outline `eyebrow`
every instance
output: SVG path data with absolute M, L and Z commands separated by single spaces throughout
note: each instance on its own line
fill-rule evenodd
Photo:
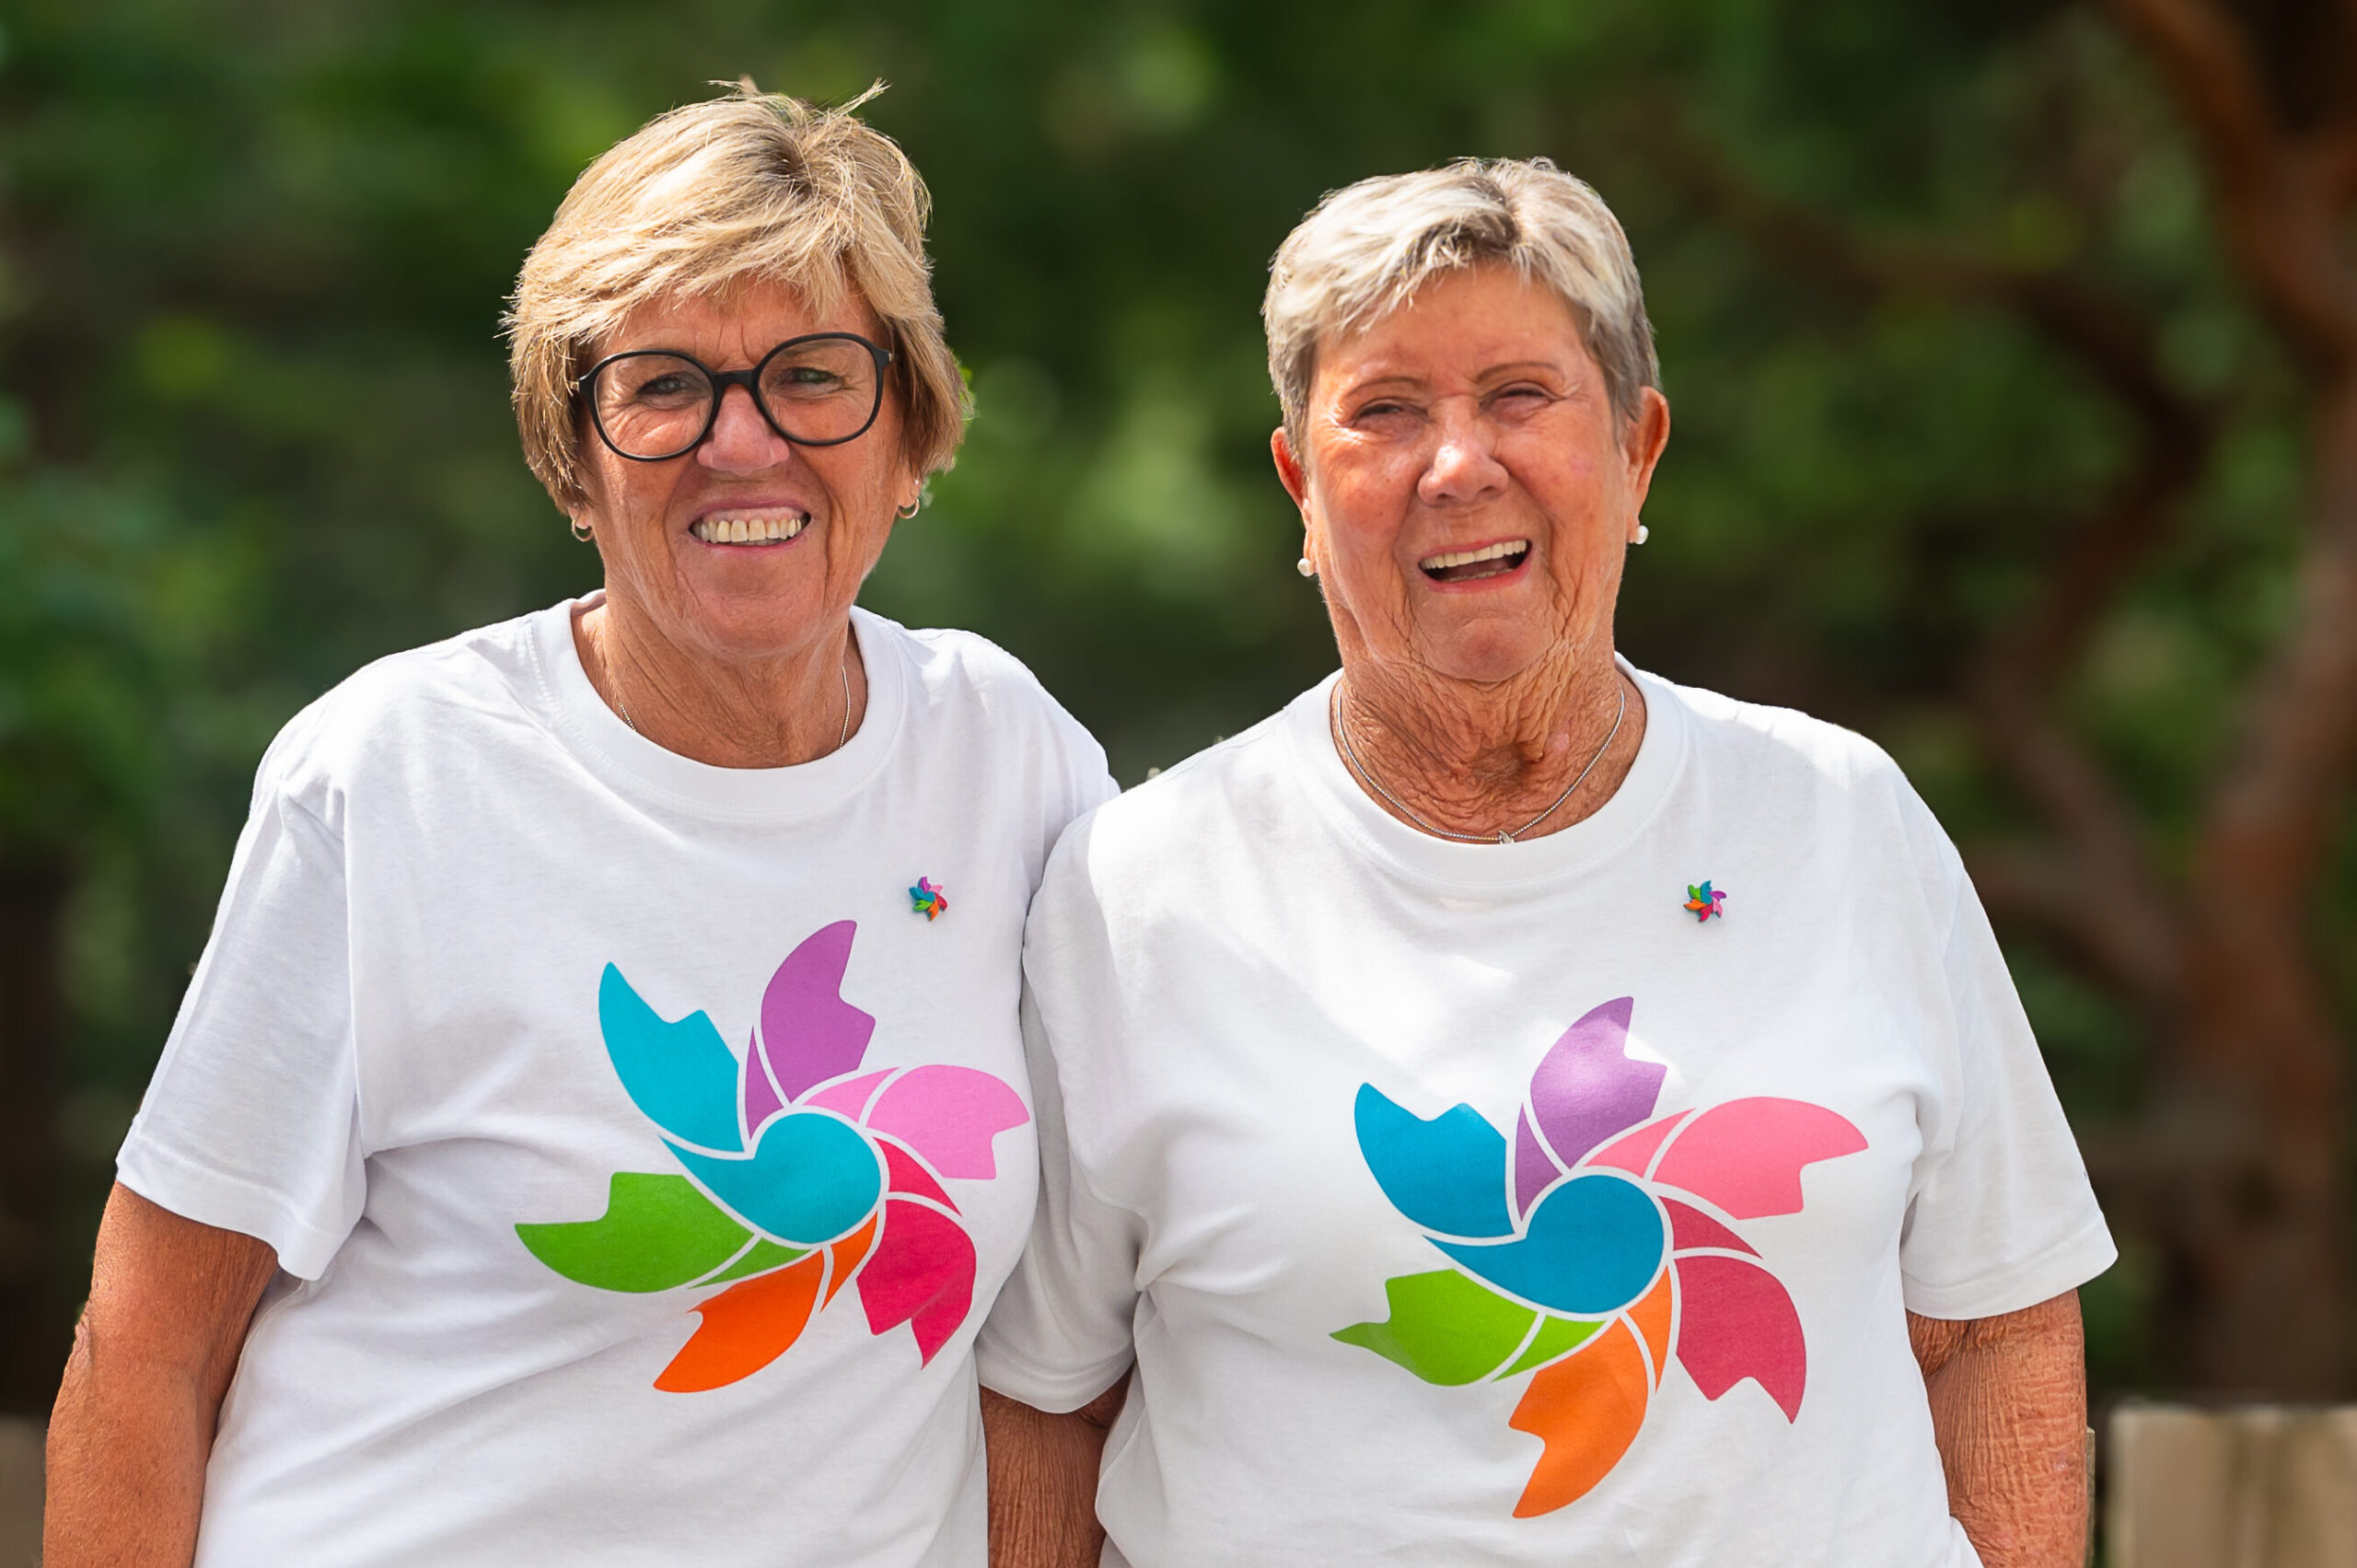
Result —
M 1567 367 L 1555 361 L 1544 359 L 1525 359 L 1503 362 L 1484 368 L 1473 377 L 1477 384 L 1508 378 L 1515 374 L 1536 369 L 1563 373 L 1569 377 L 1576 377 L 1576 367 Z M 1376 375 L 1341 389 L 1343 398 L 1362 396 L 1373 390 L 1392 386 L 1420 387 L 1428 384 L 1429 377 L 1405 371 Z

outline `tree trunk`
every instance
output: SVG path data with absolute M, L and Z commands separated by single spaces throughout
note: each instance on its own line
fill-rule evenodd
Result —
M 54 1137 L 64 1018 L 60 972 L 59 929 L 68 882 L 62 864 L 48 856 L 0 857 L 0 1412 L 44 1415 L 53 1400 L 70 1338 L 70 1307 L 55 1285 L 58 1267 L 58 1158 Z

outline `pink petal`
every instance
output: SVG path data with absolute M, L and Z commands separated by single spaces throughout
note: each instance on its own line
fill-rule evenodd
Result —
M 1799 1171 L 1808 1164 L 1861 1151 L 1867 1142 L 1853 1125 L 1831 1110 L 1801 1101 L 1771 1098 L 1737 1099 L 1705 1110 L 1681 1129 L 1654 1171 L 1655 1181 L 1700 1195 L 1739 1220 L 1796 1213 L 1804 1207 Z
M 1583 1163 L 1589 1167 L 1611 1167 L 1643 1176 L 1655 1154 L 1672 1129 L 1692 1113 L 1689 1110 L 1671 1114 L 1637 1129 L 1590 1156 Z
M 923 1364 L 927 1364 L 962 1324 L 970 1307 L 976 1266 L 974 1245 L 957 1223 L 934 1209 L 903 1198 L 887 1200 L 883 1237 L 856 1280 L 872 1333 L 880 1335 L 902 1322 L 911 1323 Z
M 805 1103 L 808 1107 L 832 1110 L 853 1121 L 859 1121 L 877 1086 L 896 1070 L 888 1068 L 830 1086 L 811 1095 Z
M 1755 1378 L 1792 1422 L 1796 1419 L 1805 1385 L 1806 1355 L 1802 1329 L 1788 1294 L 1764 1268 L 1738 1259 L 1700 1255 L 1677 1258 L 1680 1309 L 1676 1354 L 1707 1399 L 1716 1400 L 1744 1377 Z
M 942 1175 L 964 1179 L 988 1179 L 997 1174 L 992 1145 L 996 1133 L 1026 1123 L 1030 1116 L 1017 1093 L 993 1074 L 967 1067 L 935 1064 L 915 1068 L 889 1084 L 877 1098 L 866 1118 L 866 1125 L 907 1144 Z

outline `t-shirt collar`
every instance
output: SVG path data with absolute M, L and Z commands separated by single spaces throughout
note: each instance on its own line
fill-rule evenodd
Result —
M 602 601 L 603 590 L 562 602 L 531 617 L 531 645 L 554 728 L 589 767 L 610 783 L 702 815 L 734 819 L 792 820 L 820 815 L 860 789 L 879 771 L 893 749 L 905 714 L 909 672 L 891 624 L 854 606 L 850 614 L 866 679 L 866 704 L 859 726 L 842 747 L 815 761 L 778 769 L 739 769 L 713 766 L 672 752 L 638 734 L 598 695 L 580 660 L 573 632 L 574 615 Z
M 1645 700 L 1646 727 L 1636 758 L 1613 796 L 1597 810 L 1560 831 L 1512 844 L 1465 843 L 1436 838 L 1397 819 L 1374 800 L 1348 770 L 1332 742 L 1328 714 L 1340 670 L 1291 702 L 1283 714 L 1284 727 L 1297 750 L 1307 792 L 1322 816 L 1367 851 L 1420 879 L 1461 888 L 1505 889 L 1547 880 L 1600 863 L 1631 842 L 1660 808 L 1683 765 L 1688 741 L 1685 712 L 1674 687 L 1615 656 Z

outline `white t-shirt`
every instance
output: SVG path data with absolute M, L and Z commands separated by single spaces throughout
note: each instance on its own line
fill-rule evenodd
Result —
M 1960 1568 L 1977 1558 L 1953 1520 L 1903 1310 L 1958 1319 L 2028 1307 L 2101 1272 L 2115 1253 L 1995 943 L 1954 850 L 1887 756 L 1841 729 L 1639 676 L 1648 726 L 1631 773 L 1601 810 L 1561 832 L 1515 845 L 1458 844 L 1422 835 L 1382 812 L 1347 774 L 1328 736 L 1328 685 L 1075 824 L 1052 859 L 1028 930 L 1026 1016 L 1046 1179 L 1039 1230 L 984 1330 L 984 1384 L 1047 1409 L 1072 1409 L 1138 1366 L 1100 1481 L 1109 1562 L 1160 1568 L 1355 1562 Z
M 178 1214 L 271 1242 L 284 1269 L 252 1325 L 207 1470 L 199 1565 L 983 1564 L 985 1497 L 970 1342 L 1032 1222 L 1036 1158 L 1017 1018 L 1021 922 L 1052 842 L 1068 819 L 1112 793 L 1101 750 L 1014 659 L 981 639 L 853 615 L 870 695 L 861 728 L 840 750 L 792 769 L 720 770 L 670 753 L 633 733 L 589 686 L 564 605 L 368 667 L 291 721 L 264 761 L 215 931 L 118 1166 L 124 1184 Z

